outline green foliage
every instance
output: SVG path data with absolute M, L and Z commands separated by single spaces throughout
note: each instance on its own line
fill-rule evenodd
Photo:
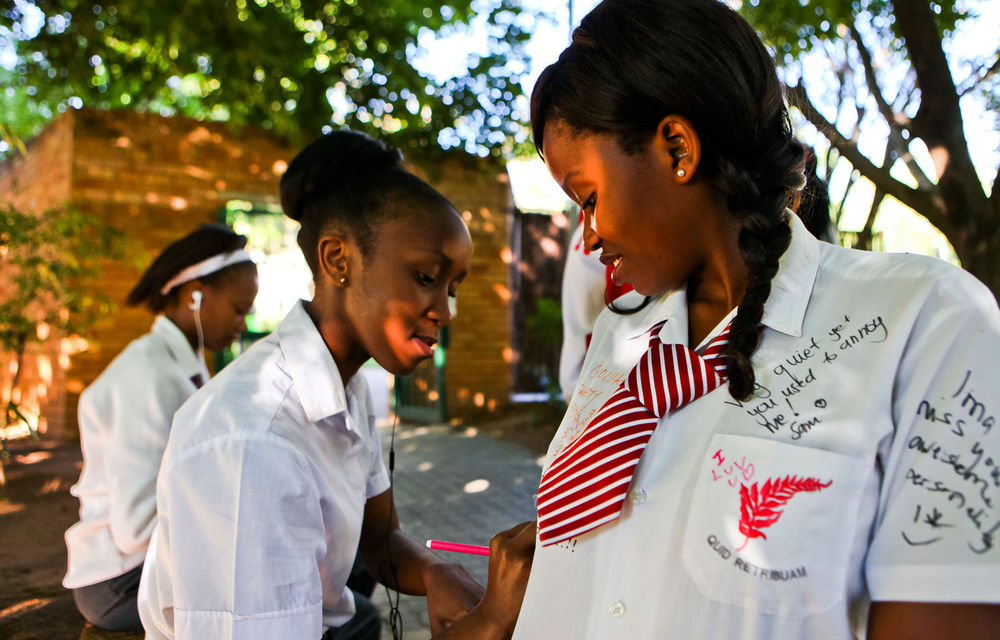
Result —
M 904 43 L 893 31 L 892 3 L 887 0 L 745 0 L 740 12 L 758 31 L 769 45 L 787 62 L 805 52 L 810 51 L 824 41 L 841 39 L 847 35 L 847 31 L 859 21 L 882 36 L 894 51 L 899 51 Z M 940 2 L 931 2 L 940 32 L 944 35 L 954 29 L 957 21 L 967 16 L 955 0 L 948 0 Z
M 83 280 L 95 277 L 102 261 L 124 259 L 130 252 L 122 234 L 96 219 L 72 208 L 60 208 L 33 215 L 8 204 L 0 210 L 0 350 L 16 358 L 11 387 L 17 387 L 23 357 L 27 344 L 84 332 L 99 316 L 109 314 L 114 310 L 108 298 L 95 289 L 82 284 Z M 11 401 L 7 407 L 4 427 L 21 422 L 32 427 L 17 405 Z
M 515 109 L 530 18 L 522 13 L 518 0 L 376 0 L 121 0 L 113 3 L 90 0 L 22 0 L 0 11 L 0 40 L 14 47 L 18 58 L 11 82 L 1 96 L 4 118 L 25 136 L 36 131 L 39 114 L 45 121 L 68 106 L 123 107 L 269 127 L 291 139 L 315 137 L 323 126 L 346 126 L 390 136 L 403 148 L 438 148 L 440 132 L 455 145 L 497 154 L 511 144 L 523 118 Z M 418 37 L 464 30 L 485 11 L 488 52 L 468 61 L 468 74 L 440 81 L 423 76 L 411 63 L 420 51 Z M 44 14 L 45 24 L 37 34 L 28 31 L 37 7 Z
M 525 328 L 532 342 L 548 347 L 552 347 L 560 345 L 562 341 L 562 319 L 561 308 L 558 302 L 551 298 L 540 298 L 537 303 L 536 311 L 525 319 Z
M 79 333 L 89 326 L 100 316 L 111 312 L 112 308 L 106 297 L 79 285 L 82 280 L 97 275 L 101 260 L 122 259 L 126 254 L 126 245 L 122 233 L 72 207 L 47 210 L 38 216 L 23 212 L 8 204 L 0 212 L 0 290 L 4 293 L 0 308 L 0 350 L 15 351 L 27 342 L 39 340 L 37 327 L 44 323 L 59 333 Z

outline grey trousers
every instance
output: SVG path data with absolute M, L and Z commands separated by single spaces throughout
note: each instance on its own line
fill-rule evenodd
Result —
M 77 607 L 85 619 L 96 626 L 108 630 L 126 630 L 143 631 L 137 608 L 137 591 L 142 569 L 142 565 L 127 573 L 103 582 L 72 590 Z M 382 624 L 378 608 L 367 598 L 354 590 L 356 611 L 355 616 L 341 627 L 328 629 L 322 640 L 379 640 Z
M 328 629 L 321 640 L 379 640 L 381 633 L 382 622 L 377 607 L 367 598 L 352 589 L 355 601 L 356 611 L 354 617 L 341 627 Z
M 95 626 L 108 630 L 126 630 L 143 631 L 137 608 L 137 592 L 142 569 L 142 564 L 126 573 L 106 581 L 72 590 L 76 606 L 85 619 Z

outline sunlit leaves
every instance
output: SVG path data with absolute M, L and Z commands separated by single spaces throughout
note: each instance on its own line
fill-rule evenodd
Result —
M 857 23 L 886 39 L 898 51 L 903 42 L 892 33 L 893 18 L 891 1 L 887 0 L 743 0 L 740 13 L 748 19 L 780 56 L 798 56 L 802 53 L 810 50 L 822 41 L 844 37 L 846 29 Z M 955 0 L 945 0 L 938 3 L 932 3 L 938 20 L 938 26 L 943 34 L 953 29 L 958 20 L 966 16 Z
M 520 92 L 518 82 L 525 69 L 523 46 L 528 37 L 518 0 L 432 0 L 418 3 L 411 0 L 160 0 L 153 2 L 122 0 L 105 5 L 97 0 L 19 0 L 12 9 L 0 10 L 0 47 L 5 41 L 17 51 L 13 70 L 21 110 L 30 98 L 36 111 L 49 118 L 73 95 L 89 106 L 131 108 L 261 125 L 293 137 L 311 137 L 325 126 L 344 125 L 394 134 L 403 147 L 435 147 L 440 130 L 452 129 L 459 144 L 476 151 L 499 152 L 519 123 L 510 121 Z M 444 80 L 427 78 L 413 66 L 422 30 L 445 32 L 465 29 L 478 12 L 486 11 L 489 53 L 469 60 L 468 71 Z M 38 118 L 26 129 L 23 117 L 12 121 L 24 136 L 32 133 Z M 31 15 L 43 15 L 42 27 L 30 34 Z

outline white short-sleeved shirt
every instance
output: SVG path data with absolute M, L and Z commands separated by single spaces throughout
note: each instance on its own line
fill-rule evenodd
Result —
M 753 357 L 757 388 L 752 400 L 735 402 L 725 385 L 661 419 L 640 461 L 620 520 L 563 543 L 537 549 L 515 639 L 689 638 L 786 640 L 854 638 L 866 622 L 869 600 L 1000 603 L 1000 355 L 1000 313 L 990 291 L 964 271 L 930 257 L 856 252 L 816 241 L 792 215 L 793 241 L 783 257 L 764 311 L 762 341 Z M 582 429 L 647 348 L 646 332 L 657 320 L 668 319 L 659 335 L 669 342 L 687 342 L 687 313 L 683 291 L 659 297 L 635 316 L 601 315 L 574 398 L 549 450 L 549 461 Z
M 389 489 L 371 403 L 363 376 L 355 376 L 344 386 L 329 350 L 301 303 L 290 311 L 276 331 L 250 348 L 190 399 L 176 414 L 157 485 L 158 522 L 140 584 L 139 610 L 148 638 L 229 639 L 320 638 L 325 627 L 342 625 L 354 614 L 354 601 L 346 583 L 357 550 L 366 500 Z
M 131 342 L 79 397 L 78 418 L 84 465 L 79 480 L 70 490 L 80 501 L 80 520 L 65 533 L 69 568 L 62 584 L 68 588 L 78 588 L 98 583 L 126 573 L 143 562 L 155 520 L 155 482 L 174 413 L 196 390 L 194 375 L 206 381 L 209 375 L 201 358 L 197 356 L 181 330 L 164 316 L 158 316 L 149 333 Z
M 561 298 L 563 338 L 559 363 L 559 384 L 566 401 L 570 400 L 577 383 L 596 320 L 605 307 L 607 298 L 615 299 L 632 289 L 630 285 L 616 286 L 610 276 L 611 267 L 600 263 L 599 254 L 587 250 L 583 240 L 583 222 L 582 218 L 571 238 L 563 273 Z

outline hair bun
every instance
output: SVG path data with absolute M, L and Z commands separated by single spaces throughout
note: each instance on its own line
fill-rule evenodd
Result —
M 402 168 L 403 156 L 398 149 L 360 132 L 346 129 L 340 129 L 327 134 L 310 144 L 293 159 L 281 179 L 280 187 L 282 208 L 288 217 L 301 222 L 307 205 L 327 193 L 350 189 L 358 185 L 360 177 L 374 173 L 380 173 Z

